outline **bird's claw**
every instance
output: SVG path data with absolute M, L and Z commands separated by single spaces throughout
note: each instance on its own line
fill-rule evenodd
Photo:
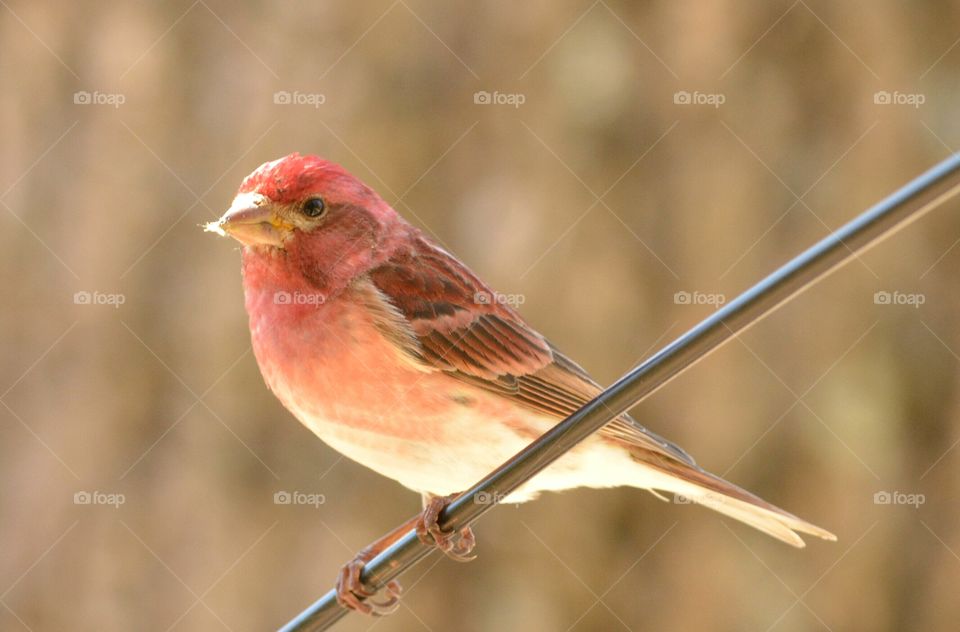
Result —
M 340 569 L 335 588 L 337 602 L 344 608 L 373 616 L 385 616 L 393 613 L 398 609 L 402 588 L 397 580 L 392 580 L 385 585 L 386 598 L 380 601 L 370 599 L 376 594 L 362 582 L 361 578 L 365 565 L 381 551 L 394 542 L 410 528 L 409 522 L 393 533 L 362 551 L 350 562 Z M 420 541 L 429 546 L 435 546 L 451 559 L 461 562 L 471 561 L 476 557 L 470 554 L 477 543 L 470 527 L 447 531 L 441 529 L 438 523 L 439 515 L 454 496 L 430 498 L 421 514 L 412 521 Z
M 336 597 L 339 604 L 345 608 L 373 616 L 386 616 L 395 612 L 399 607 L 399 602 L 402 588 L 397 580 L 391 580 L 385 587 L 387 598 L 382 601 L 374 601 L 369 598 L 374 596 L 375 592 L 371 592 L 361 581 L 361 576 L 365 563 L 369 561 L 362 553 L 353 560 L 341 568 L 336 584 Z
M 455 496 L 451 496 L 430 498 L 415 526 L 417 535 L 421 542 L 427 545 L 435 546 L 448 557 L 459 562 L 470 562 L 477 556 L 471 555 L 476 543 L 475 535 L 469 527 L 464 527 L 458 531 L 448 531 L 441 529 L 438 523 L 439 515 Z

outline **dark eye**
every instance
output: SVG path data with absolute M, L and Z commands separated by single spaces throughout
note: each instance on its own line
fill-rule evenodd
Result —
M 304 214 L 312 218 L 316 218 L 322 215 L 325 210 L 325 204 L 322 198 L 318 197 L 308 199 L 304 204 L 303 209 Z

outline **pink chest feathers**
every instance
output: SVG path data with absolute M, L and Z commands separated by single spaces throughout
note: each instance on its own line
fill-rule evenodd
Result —
M 350 290 L 328 303 L 319 295 L 249 291 L 246 296 L 254 352 L 266 383 L 286 407 L 315 432 L 322 436 L 353 428 L 407 439 L 436 441 L 443 432 L 443 424 L 432 423 L 447 415 L 456 402 L 457 393 L 448 393 L 450 384 L 434 371 L 420 366 L 384 335 L 367 306 Z

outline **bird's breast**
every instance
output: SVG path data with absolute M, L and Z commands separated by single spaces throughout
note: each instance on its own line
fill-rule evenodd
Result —
M 410 417 L 428 418 L 448 414 L 453 401 L 443 393 L 430 388 L 431 374 L 416 367 L 396 344 L 386 337 L 363 301 L 348 291 L 331 302 L 309 301 L 278 303 L 270 295 L 253 292 L 247 298 L 253 349 L 266 383 L 286 407 L 322 438 L 336 440 L 336 435 L 356 431 L 414 440 L 438 440 L 444 426 L 427 423 L 410 424 Z

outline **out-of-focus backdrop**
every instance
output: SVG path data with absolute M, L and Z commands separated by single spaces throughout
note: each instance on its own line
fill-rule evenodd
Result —
M 363 546 L 419 509 L 418 496 L 340 457 L 298 424 L 264 388 L 250 349 L 236 244 L 200 231 L 228 205 L 241 178 L 262 162 L 294 151 L 317 153 L 343 164 L 513 301 L 532 323 L 606 384 L 786 259 L 960 146 L 960 5 L 953 3 L 714 2 L 696 3 L 602 1 L 437 3 L 416 0 L 340 3 L 295 2 L 41 3 L 0 1 L 0 277 L 2 281 L 0 401 L 0 630 L 264 630 L 280 625 L 330 587 L 339 566 Z M 687 373 L 634 411 L 646 425 L 686 447 L 705 466 L 839 535 L 797 551 L 702 508 L 662 502 L 638 490 L 576 491 L 494 511 L 477 525 L 479 559 L 466 566 L 433 556 L 405 577 L 403 607 L 389 620 L 349 617 L 338 630 L 381 630 L 947 630 L 960 618 L 960 400 L 959 202 L 952 202 L 850 264 Z

